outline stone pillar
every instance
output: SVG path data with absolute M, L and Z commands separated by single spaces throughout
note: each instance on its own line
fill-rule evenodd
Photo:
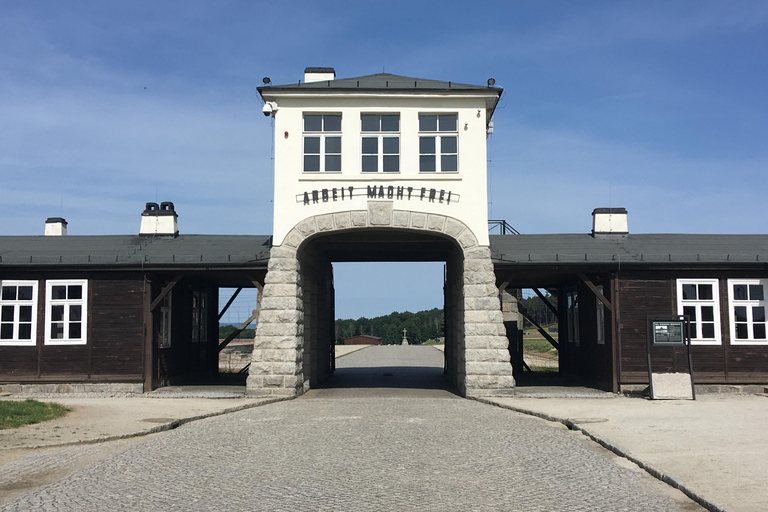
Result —
M 287 246 L 278 246 L 271 249 L 260 313 L 254 341 L 254 347 L 247 385 L 247 394 L 257 396 L 298 396 L 304 391 L 303 372 L 303 298 L 300 274 L 300 268 L 295 247 Z
M 508 343 L 498 298 L 493 265 L 488 247 L 475 246 L 464 250 L 464 320 L 466 371 L 466 396 L 504 395 L 513 393 L 515 383 L 508 350 Z

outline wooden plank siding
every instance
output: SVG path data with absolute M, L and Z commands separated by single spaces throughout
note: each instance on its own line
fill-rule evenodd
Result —
M 42 276 L 38 273 L 14 273 L 12 280 L 36 280 L 38 285 L 36 345 L 27 347 L 0 346 L 0 382 L 136 382 L 141 381 L 143 338 L 142 317 L 142 298 L 143 280 L 140 274 L 135 273 L 51 272 Z M 46 300 L 45 291 L 47 279 L 88 279 L 88 316 L 87 343 L 83 345 L 45 345 Z
M 648 384 L 648 374 L 646 348 L 647 315 L 677 315 L 676 279 L 719 279 L 719 304 L 721 345 L 694 345 L 690 348 L 695 382 L 703 384 L 743 384 L 768 382 L 768 345 L 731 345 L 730 326 L 731 317 L 728 307 L 728 279 L 755 277 L 741 272 L 712 271 L 706 272 L 687 271 L 650 272 L 622 275 L 619 284 L 621 301 L 620 324 L 620 380 L 622 384 Z M 686 349 L 682 347 L 654 347 L 652 354 L 653 370 L 660 372 L 688 372 Z

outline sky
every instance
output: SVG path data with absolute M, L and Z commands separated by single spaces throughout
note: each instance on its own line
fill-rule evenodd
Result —
M 294 2 L 218 1 L 57 2 L 3 0 L 0 11 L 0 235 L 42 235 L 46 217 L 66 217 L 70 235 L 137 233 L 145 202 L 174 201 L 181 233 L 270 234 L 272 229 L 271 129 L 256 90 L 266 76 L 275 84 L 296 82 L 308 66 L 334 67 L 339 78 L 385 72 L 408 76 L 482 85 L 492 76 L 505 91 L 494 117 L 494 133 L 489 139 L 489 217 L 506 220 L 521 233 L 589 233 L 594 207 L 627 207 L 630 232 L 768 233 L 765 204 L 768 153 L 768 3 L 744 1 L 518 1 L 514 2 L 352 1 Z M 442 306 L 442 265 L 338 265 L 335 275 L 338 316 L 352 318 Z M 370 298 L 370 288 L 358 286 L 383 270 L 392 277 Z

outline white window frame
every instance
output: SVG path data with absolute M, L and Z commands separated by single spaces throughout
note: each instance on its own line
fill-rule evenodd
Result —
M 65 280 L 46 280 L 46 300 L 45 345 L 83 345 L 87 344 L 88 321 L 88 280 L 84 279 L 69 279 Z M 54 286 L 77 286 L 81 286 L 81 298 L 77 299 L 53 299 L 52 290 Z M 51 334 L 53 324 L 52 315 L 52 311 L 54 306 L 64 306 L 63 327 L 63 338 L 53 338 Z M 70 318 L 70 313 L 73 306 L 81 306 L 81 320 L 80 318 L 81 329 L 79 338 L 71 338 L 69 331 L 70 324 L 74 323 Z
M 16 298 L 11 300 L 3 300 L 0 293 L 0 311 L 4 308 L 13 307 L 13 320 L 9 322 L 0 320 L 0 324 L 12 324 L 13 333 L 11 339 L 0 339 L 0 346 L 35 346 L 37 343 L 37 312 L 38 290 L 38 281 L 34 280 L 2 280 L 0 283 L 0 290 L 4 287 L 21 287 L 32 286 L 32 298 L 29 300 L 20 300 Z M 20 316 L 19 311 L 22 306 L 31 306 L 31 328 L 30 339 L 19 339 Z
M 342 117 L 341 113 L 319 112 L 305 112 L 302 118 L 302 127 L 303 131 L 302 144 L 302 171 L 306 174 L 330 173 L 337 174 L 342 172 L 341 161 L 342 154 L 341 141 L 342 130 L 337 131 L 329 131 L 325 129 L 325 116 L 335 116 Z M 320 131 L 306 131 L 306 116 L 321 116 L 321 122 L 322 126 Z M 306 170 L 306 157 L 310 155 L 315 156 L 319 156 L 319 171 L 310 170 Z M 326 171 L 326 156 L 339 156 L 339 170 Z M 319 139 L 319 153 L 306 153 L 306 139 Z M 326 138 L 339 138 L 339 152 L 326 152 Z
M 768 308 L 768 302 L 765 297 L 768 292 L 768 279 L 728 279 L 728 301 L 730 320 L 730 341 L 731 345 L 768 345 L 768 339 L 762 338 L 754 338 L 754 332 L 753 307 L 763 307 L 765 312 Z M 734 285 L 762 285 L 764 297 L 762 300 L 755 300 L 751 299 L 743 300 L 736 300 L 734 296 Z M 735 307 L 742 306 L 747 308 L 747 321 L 749 338 L 736 339 L 736 324 Z M 765 324 L 767 322 L 756 322 Z
M 424 112 L 419 114 L 419 125 L 421 125 L 421 116 L 437 116 L 438 118 L 436 130 L 421 130 L 421 126 L 419 126 L 419 172 L 424 174 L 443 173 L 451 173 L 455 174 L 459 172 L 458 145 L 459 123 L 458 113 L 448 112 L 432 113 Z M 439 117 L 448 115 L 452 115 L 456 117 L 456 126 L 455 130 L 440 130 Z M 423 171 L 421 162 L 422 156 L 428 156 L 433 154 L 435 158 L 435 171 Z M 442 169 L 442 156 L 456 156 L 456 169 L 446 171 Z M 435 149 L 435 153 L 423 153 L 421 149 L 421 139 L 434 139 Z M 455 138 L 456 142 L 456 151 L 444 152 L 442 140 L 445 138 Z
M 691 345 L 722 345 L 721 332 L 719 283 L 719 279 L 697 279 L 677 279 L 676 284 L 677 299 L 677 315 L 684 315 L 684 307 L 696 307 L 696 319 L 690 323 L 696 324 L 696 337 L 691 336 Z M 683 285 L 697 285 L 697 296 L 698 294 L 698 285 L 712 285 L 712 299 L 693 299 L 683 300 Z M 703 338 L 700 336 L 702 332 L 701 325 L 702 320 L 701 307 L 713 307 L 714 338 Z
M 400 138 L 400 112 L 386 113 L 375 113 L 363 112 L 361 115 L 361 172 L 367 174 L 380 173 L 395 174 L 400 172 L 401 166 L 401 162 L 400 153 L 401 149 Z M 398 131 L 386 131 L 381 129 L 381 119 L 379 119 L 379 130 L 364 131 L 362 125 L 362 116 L 377 116 L 381 117 L 382 115 L 387 116 L 398 116 Z M 374 153 L 363 153 L 363 145 L 364 139 L 377 139 L 377 166 L 376 171 L 368 171 L 364 170 L 364 161 L 366 156 L 374 156 Z M 384 156 L 392 157 L 396 155 L 398 163 L 396 171 L 384 171 Z M 384 139 L 393 139 L 397 140 L 398 149 L 397 153 L 384 153 Z

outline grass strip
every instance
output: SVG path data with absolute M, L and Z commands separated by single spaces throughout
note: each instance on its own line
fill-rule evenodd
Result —
M 42 402 L 32 399 L 28 399 L 23 401 L 0 401 L 0 429 L 5 429 L 16 428 L 24 425 L 33 424 L 57 418 L 62 416 L 70 410 L 58 403 L 46 402 Z

